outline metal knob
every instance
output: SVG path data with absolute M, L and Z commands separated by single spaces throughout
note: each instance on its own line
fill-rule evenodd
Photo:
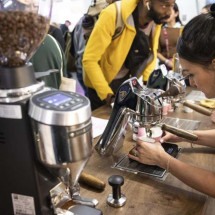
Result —
M 121 187 L 124 183 L 124 178 L 122 176 L 118 175 L 112 175 L 108 180 L 110 186 L 112 186 L 112 194 L 109 194 L 108 198 L 107 199 L 107 203 L 111 206 L 116 208 L 121 207 L 126 204 L 126 198 L 121 192 Z

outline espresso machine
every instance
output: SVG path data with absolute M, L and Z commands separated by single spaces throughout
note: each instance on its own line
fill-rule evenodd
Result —
M 188 132 L 163 123 L 162 122 L 163 117 L 162 113 L 163 103 L 163 99 L 168 96 L 172 96 L 180 92 L 180 91 L 175 84 L 166 91 L 150 88 L 143 86 L 138 82 L 137 78 L 134 77 L 124 82 L 119 88 L 115 99 L 113 109 L 107 125 L 95 147 L 96 151 L 103 157 L 110 156 L 113 158 L 113 163 L 112 167 L 130 172 L 145 174 L 156 177 L 161 178 L 165 175 L 165 170 L 158 167 L 141 164 L 128 158 L 128 152 L 123 152 L 123 144 L 128 124 L 134 126 L 137 121 L 139 128 L 144 128 L 148 138 L 150 138 L 151 130 L 154 126 L 160 126 L 162 130 L 168 131 L 177 135 L 193 141 L 197 139 L 196 136 Z M 176 144 L 170 143 L 161 144 L 167 152 L 176 158 L 180 150 Z M 146 142 L 149 139 L 145 139 Z
M 7 1 L 2 0 L 0 4 L 0 89 L 0 157 L 1 157 L 0 168 L 2 172 L 0 182 L 0 214 L 42 215 L 57 214 L 93 214 L 91 215 L 103 214 L 94 207 L 99 203 L 96 199 L 91 199 L 80 197 L 78 180 L 81 173 L 92 153 L 92 131 L 90 102 L 87 98 L 76 93 L 61 91 L 45 87 L 44 82 L 38 82 L 35 77 L 33 67 L 28 61 L 39 46 L 48 31 L 52 2 L 51 0 Z
M 147 88 L 160 89 L 166 92 L 165 93 L 165 94 L 161 96 L 166 97 L 174 97 L 175 101 L 180 100 L 180 97 L 184 95 L 186 90 L 186 86 L 183 75 L 182 76 L 181 70 L 175 68 L 174 66 L 174 70 L 167 71 L 167 69 L 165 65 L 163 63 L 159 68 L 155 70 L 151 73 L 147 82 Z M 178 66 L 176 67 L 178 68 L 179 67 L 179 63 L 178 61 L 173 64 Z
M 104 131 L 96 145 L 95 148 L 101 155 L 110 155 L 114 153 L 119 149 L 123 142 L 124 133 L 129 122 L 135 123 L 136 121 L 140 123 L 140 126 L 149 128 L 152 123 L 159 123 L 162 117 L 162 97 L 158 98 L 162 93 L 162 90 L 153 89 L 149 89 L 141 86 L 136 77 L 134 77 L 124 82 L 119 88 L 115 98 L 113 109 L 107 125 Z

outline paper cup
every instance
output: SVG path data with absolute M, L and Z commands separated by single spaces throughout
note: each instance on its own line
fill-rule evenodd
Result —
M 138 130 L 138 135 L 136 136 L 141 137 L 146 137 L 146 132 L 144 127 L 139 127 Z
M 162 131 L 160 127 L 152 127 L 151 129 L 150 127 L 151 133 L 151 135 L 149 136 L 145 135 L 147 134 L 140 131 L 138 133 L 138 139 L 139 139 L 145 142 L 151 142 L 149 143 L 159 142 L 162 136 L 163 131 Z
M 159 142 L 162 136 L 163 131 L 162 130 L 160 127 L 152 127 L 151 129 L 152 135 L 151 133 L 151 138 L 155 140 L 157 142 Z

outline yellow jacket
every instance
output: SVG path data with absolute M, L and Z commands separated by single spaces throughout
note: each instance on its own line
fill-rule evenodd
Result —
M 109 84 L 115 77 L 117 75 L 123 64 L 129 51 L 135 36 L 136 32 L 133 20 L 132 13 L 138 4 L 139 0 L 122 0 L 121 7 L 121 13 L 123 21 L 125 25 L 124 29 L 120 36 L 113 40 L 111 39 L 115 32 L 116 14 L 116 8 L 114 4 L 110 5 L 102 11 L 89 39 L 84 53 L 83 60 L 84 75 L 83 75 L 85 84 L 89 87 L 95 89 L 97 93 L 101 100 L 104 100 L 107 96 L 108 92 L 114 94 L 109 86 Z M 155 68 L 159 38 L 161 29 L 161 25 L 157 25 L 153 33 L 153 42 L 152 40 L 153 48 L 153 59 L 147 66 L 143 73 L 144 81 L 148 80 L 149 75 Z

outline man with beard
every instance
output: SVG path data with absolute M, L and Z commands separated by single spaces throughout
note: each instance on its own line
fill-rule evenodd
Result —
M 91 102 L 92 111 L 93 110 L 105 104 L 110 104 L 113 99 L 116 92 L 121 83 L 132 76 L 138 77 L 143 76 L 143 80 L 147 81 L 150 74 L 154 69 L 156 62 L 159 36 L 161 29 L 161 25 L 166 19 L 170 17 L 171 11 L 176 0 L 122 0 L 120 5 L 121 9 L 121 13 L 120 15 L 124 23 L 123 31 L 118 37 L 113 39 L 115 31 L 117 12 L 115 3 L 110 5 L 102 11 L 88 41 L 83 58 L 84 76 L 84 80 L 85 84 L 88 88 L 88 95 Z

